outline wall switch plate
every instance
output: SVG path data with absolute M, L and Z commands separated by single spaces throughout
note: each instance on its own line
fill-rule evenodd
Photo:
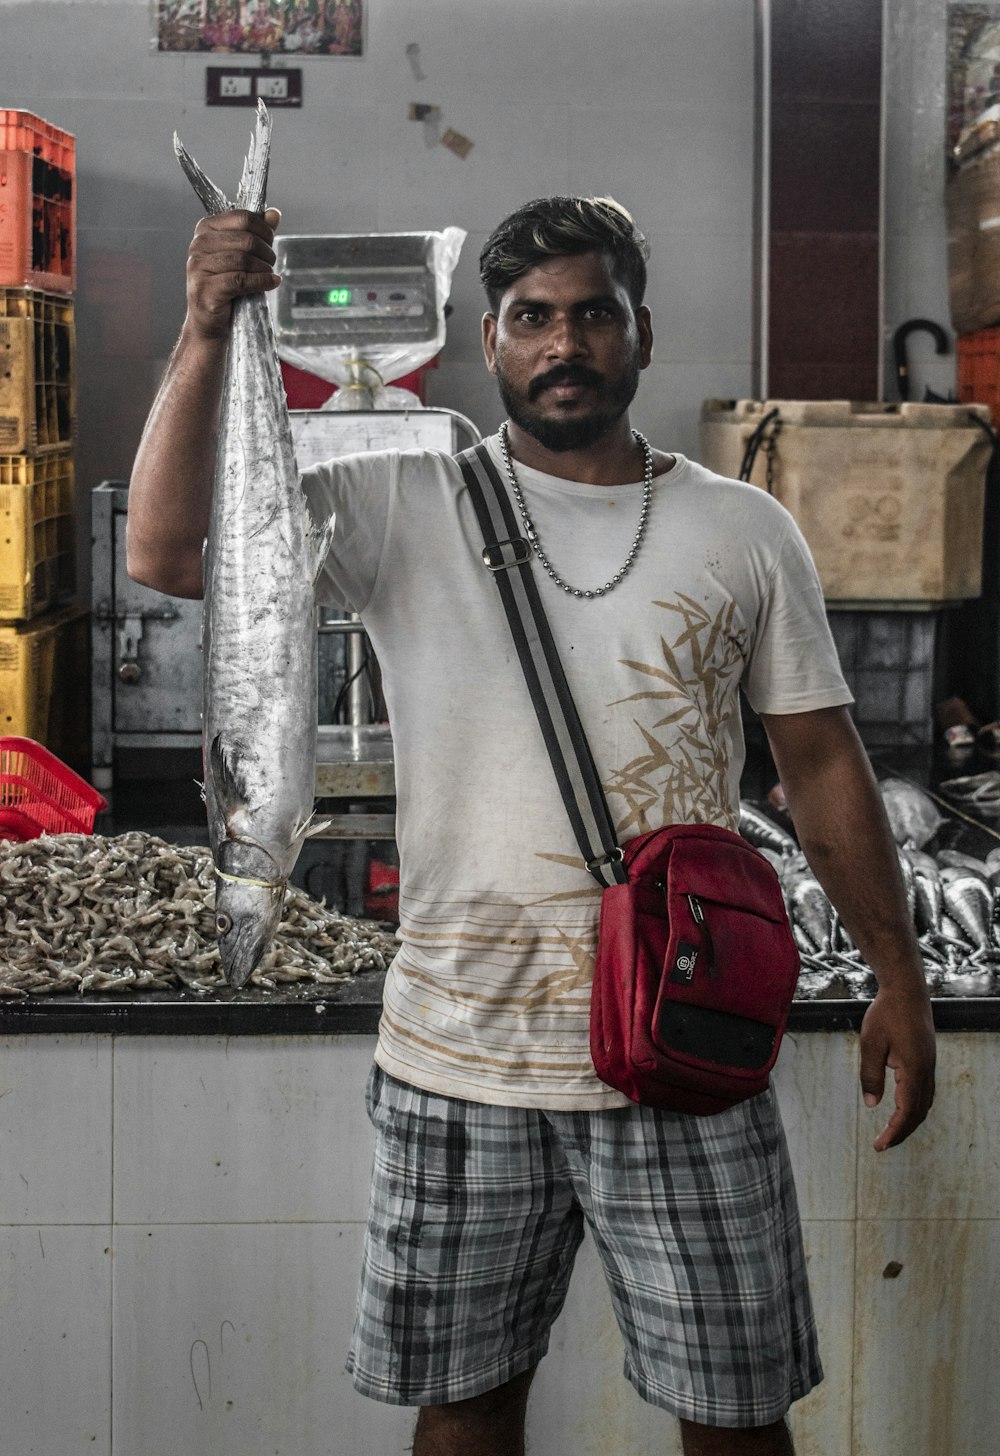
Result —
M 302 68 L 252 67 L 209 66 L 206 70 L 206 105 L 255 106 L 259 97 L 270 107 L 302 107 Z

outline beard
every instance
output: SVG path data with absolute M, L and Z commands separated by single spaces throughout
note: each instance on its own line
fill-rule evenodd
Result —
M 609 433 L 627 411 L 637 391 L 640 372 L 640 358 L 638 347 L 633 353 L 621 375 L 612 381 L 582 365 L 558 365 L 546 374 L 532 381 L 526 392 L 517 390 L 503 371 L 498 358 L 495 363 L 495 374 L 501 398 L 511 421 L 549 451 L 560 453 L 588 448 Z M 595 408 L 584 417 L 561 419 L 544 414 L 530 407 L 544 391 L 557 384 L 579 384 L 591 386 L 595 392 Z

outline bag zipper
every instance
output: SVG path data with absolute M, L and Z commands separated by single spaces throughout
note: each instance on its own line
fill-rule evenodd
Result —
M 715 958 L 714 946 L 709 928 L 700 902 L 694 894 L 688 893 L 686 897 L 694 920 L 700 929 L 707 948 L 708 958 L 708 971 L 710 978 L 715 979 L 718 973 Z

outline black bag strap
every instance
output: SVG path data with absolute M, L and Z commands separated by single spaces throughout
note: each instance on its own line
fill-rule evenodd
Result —
M 594 760 L 531 572 L 532 548 L 523 535 L 503 482 L 484 444 L 478 444 L 457 456 L 484 538 L 483 562 L 496 581 L 530 695 L 563 800 L 587 868 L 602 887 L 628 881 L 622 854 Z

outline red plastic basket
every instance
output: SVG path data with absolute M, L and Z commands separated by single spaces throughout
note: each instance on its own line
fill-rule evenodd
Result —
M 0 838 L 25 842 L 44 834 L 77 833 L 92 834 L 96 814 L 108 805 L 104 797 L 40 744 L 29 738 L 0 736 Z

